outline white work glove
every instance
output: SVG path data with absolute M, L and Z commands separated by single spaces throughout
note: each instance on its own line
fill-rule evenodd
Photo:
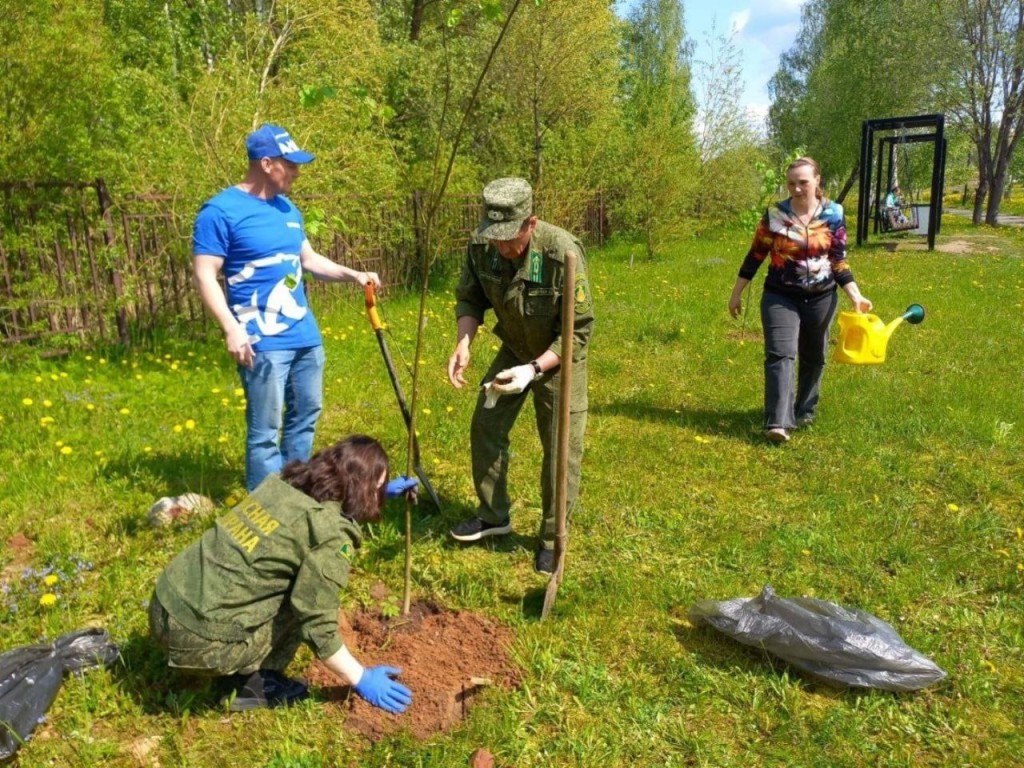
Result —
M 524 391 L 533 380 L 535 375 L 535 370 L 531 364 L 525 364 L 506 369 L 498 373 L 492 383 L 493 390 L 501 394 L 518 394 Z
M 494 380 L 484 383 L 481 388 L 483 389 L 485 396 L 484 409 L 490 409 L 494 408 L 501 393 L 494 390 Z

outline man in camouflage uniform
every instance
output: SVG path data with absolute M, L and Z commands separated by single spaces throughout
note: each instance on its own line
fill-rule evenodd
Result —
M 595 321 L 583 247 L 571 234 L 532 216 L 532 190 L 526 179 L 504 178 L 489 183 L 483 190 L 484 216 L 468 248 L 467 258 L 456 293 L 457 344 L 447 367 L 452 386 L 462 388 L 470 358 L 470 346 L 487 309 L 493 310 L 497 321 L 493 331 L 503 343 L 484 377 L 472 420 L 470 436 L 473 478 L 479 500 L 477 516 L 455 526 L 450 533 L 457 541 L 470 542 L 509 533 L 511 501 L 508 492 L 509 434 L 528 394 L 532 392 L 538 431 L 543 450 L 541 481 L 543 513 L 535 570 L 551 574 L 554 566 L 556 439 L 562 345 L 561 312 L 563 291 L 571 290 L 575 298 L 575 323 L 572 343 L 573 371 L 571 392 L 567 507 L 571 510 L 578 494 L 587 408 L 587 347 Z M 565 255 L 571 251 L 577 255 L 575 284 L 566 287 L 563 280 Z

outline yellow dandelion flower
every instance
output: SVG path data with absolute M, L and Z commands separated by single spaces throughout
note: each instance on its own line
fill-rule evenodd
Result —
M 34 382 L 37 383 L 42 383 L 43 381 L 42 377 L 38 375 L 34 377 Z
M 40 426 L 46 427 L 54 423 L 54 418 L 49 416 L 45 416 L 40 419 Z
M 1017 562 L 1016 569 L 1019 572 L 1024 572 L 1024 563 Z
M 234 396 L 239 397 L 243 397 L 245 393 L 244 389 L 240 387 L 233 389 L 233 392 Z
M 991 661 L 987 660 L 983 660 L 982 663 L 986 669 L 992 673 L 995 673 L 997 670 L 996 666 Z
M 68 374 L 65 372 L 60 372 L 59 376 L 61 377 L 59 378 L 68 378 Z
M 453 412 L 454 410 L 454 406 L 449 405 L 447 406 L 446 407 L 446 412 L 449 413 Z
M 1020 527 L 1016 527 L 1016 535 L 1018 540 L 1024 539 L 1024 528 Z
M 222 398 L 221 403 L 224 406 L 228 406 L 229 404 L 229 400 L 226 398 Z
M 218 394 L 221 392 L 221 388 L 217 387 L 213 387 L 211 390 L 212 395 L 213 394 Z
M 187 419 L 185 423 L 185 428 L 189 430 L 194 430 L 196 426 L 196 422 L 192 419 Z
M 423 408 L 422 411 L 423 414 L 428 416 L 432 414 L 432 410 L 429 408 Z
M 135 374 L 135 378 L 140 381 L 143 380 L 143 375 L 141 374 Z
M 52 374 L 51 372 L 50 377 L 50 379 L 53 381 L 57 381 L 59 377 L 58 378 L 57 374 Z
M 52 586 L 59 582 L 59 578 L 56 574 L 50 574 L 45 577 L 43 581 L 44 585 L 48 586 Z
M 60 453 L 63 455 L 69 455 L 74 451 L 70 446 L 66 445 L 60 448 Z
M 85 358 L 86 361 L 92 361 L 93 359 L 94 358 L 90 355 L 86 355 Z
M 55 447 L 59 448 L 63 446 L 64 442 L 62 440 L 58 440 L 54 443 Z
M 52 593 L 44 593 L 39 599 L 39 604 L 41 607 L 48 608 L 54 606 L 57 602 L 57 596 Z
M 811 550 L 807 549 L 801 549 L 801 554 L 805 556 L 810 556 L 811 554 Z
M 228 437 L 224 435 L 220 435 L 222 436 L 219 436 L 217 442 L 220 443 L 224 443 L 228 442 Z
M 107 364 L 107 360 L 106 359 L 101 357 L 98 361 L 100 363 L 99 364 L 103 365 Z
M 30 398 L 27 398 L 27 397 L 22 399 L 22 404 L 25 406 L 32 406 L 34 401 Z
M 958 512 L 960 508 L 957 504 L 953 503 L 949 503 L 948 505 L 947 503 L 947 509 L 952 512 Z
M 706 444 L 710 442 L 709 438 L 699 435 L 695 435 L 694 438 L 695 441 L 701 444 Z
M 51 401 L 47 399 L 43 399 L 42 403 L 44 407 L 49 408 L 53 405 L 52 401 Z
M 119 414 L 123 415 L 127 415 L 131 412 L 130 411 L 127 407 L 123 407 L 119 410 Z
M 237 499 L 232 495 L 230 495 L 226 498 L 224 503 L 226 507 L 233 507 L 238 503 Z
M 175 424 L 172 428 L 172 432 L 178 433 L 182 432 L 183 427 L 179 424 Z
M 143 452 L 146 453 L 151 453 L 153 449 L 152 448 L 151 446 L 147 445 L 143 447 Z
M 86 409 L 91 411 L 95 409 L 95 405 L 92 403 L 87 403 L 85 407 L 86 407 Z
M 175 371 L 179 370 L 179 364 L 175 361 L 170 367 L 171 370 Z
M 169 354 L 165 354 L 164 357 L 164 359 L 168 359 L 168 360 L 172 358 L 173 357 Z

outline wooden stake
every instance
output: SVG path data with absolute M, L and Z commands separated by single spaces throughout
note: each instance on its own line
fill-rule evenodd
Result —
M 571 392 L 572 375 L 573 336 L 575 320 L 575 291 L 576 253 L 569 252 L 565 255 L 562 307 L 562 340 L 559 395 L 557 414 L 557 438 L 555 502 L 556 506 L 555 567 L 547 586 L 541 614 L 542 621 L 548 617 L 555 601 L 559 586 L 563 578 L 565 557 L 567 546 L 567 498 Z

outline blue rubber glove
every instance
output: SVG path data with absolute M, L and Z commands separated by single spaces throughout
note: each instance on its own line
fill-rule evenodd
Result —
M 401 475 L 387 482 L 386 491 L 387 498 L 395 498 L 402 495 L 409 490 L 416 489 L 418 485 L 418 479 L 414 477 L 407 477 Z
M 403 713 L 412 701 L 412 693 L 408 688 L 391 678 L 401 673 L 401 669 L 382 665 L 370 668 L 365 668 L 359 682 L 352 688 L 358 695 L 369 703 L 386 711 L 395 714 Z

